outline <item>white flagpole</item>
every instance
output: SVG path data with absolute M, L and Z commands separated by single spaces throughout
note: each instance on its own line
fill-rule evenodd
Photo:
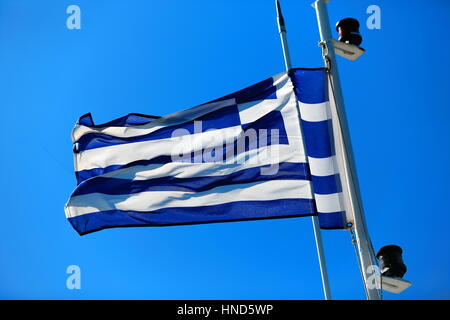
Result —
M 331 111 L 337 113 L 337 119 L 340 129 L 338 138 L 342 143 L 340 150 L 336 150 L 336 155 L 342 167 L 341 174 L 344 191 L 348 194 L 349 198 L 347 211 L 353 212 L 354 218 L 354 226 L 358 248 L 357 258 L 359 259 L 365 289 L 368 300 L 382 300 L 381 291 L 378 284 L 380 280 L 376 277 L 374 282 L 372 278 L 378 276 L 375 272 L 377 263 L 371 242 L 368 233 L 364 218 L 363 210 L 357 178 L 354 163 L 349 133 L 346 120 L 345 111 L 342 93 L 337 66 L 326 4 L 330 0 L 316 0 L 313 5 L 315 7 L 321 40 L 321 44 L 326 46 L 324 55 L 325 63 L 331 78 L 331 85 L 333 89 L 334 105 L 336 109 Z
M 326 263 L 321 233 L 317 216 L 312 216 L 312 220 L 317 251 L 320 267 L 323 288 L 325 300 L 331 300 L 331 294 Z M 283 51 L 286 69 L 287 73 L 292 67 L 290 57 L 289 49 L 286 34 L 286 29 L 284 19 L 282 14 L 281 7 L 278 0 L 275 0 L 277 13 L 277 18 L 278 28 L 280 35 Z

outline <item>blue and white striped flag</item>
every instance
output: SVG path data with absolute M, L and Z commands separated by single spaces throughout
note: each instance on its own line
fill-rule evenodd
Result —
M 84 234 L 112 227 L 137 226 L 158 226 L 318 215 L 321 227 L 330 229 L 345 228 L 352 219 L 345 213 L 343 196 L 334 151 L 333 126 L 328 95 L 325 69 L 295 69 L 289 73 L 283 73 L 227 96 L 196 107 L 160 118 L 134 114 L 100 125 L 95 125 L 89 113 L 81 117 L 73 130 L 75 169 L 78 184 L 65 207 L 66 216 L 78 233 Z

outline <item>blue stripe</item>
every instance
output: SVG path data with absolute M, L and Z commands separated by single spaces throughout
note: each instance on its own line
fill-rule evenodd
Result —
M 346 228 L 345 214 L 344 210 L 340 212 L 326 213 L 318 213 L 318 217 L 320 226 L 323 229 L 341 229 Z
M 323 102 L 328 101 L 326 71 L 323 69 L 312 69 L 308 70 L 302 69 L 292 69 L 289 73 L 294 86 L 296 95 L 299 101 L 305 103 L 314 104 Z
M 267 79 L 256 84 L 236 92 L 212 101 L 212 102 L 225 100 L 234 98 L 238 104 L 243 103 L 267 99 L 276 99 L 276 88 L 273 84 L 273 77 Z
M 99 193 L 113 195 L 137 193 L 147 191 L 171 191 L 200 192 L 212 189 L 221 186 L 276 180 L 310 180 L 308 165 L 304 163 L 279 163 L 278 169 L 275 174 L 267 175 L 263 175 L 261 169 L 270 167 L 264 166 L 245 169 L 227 175 L 184 178 L 178 178 L 169 176 L 145 180 L 136 180 L 121 179 L 98 177 L 85 181 L 78 186 L 72 195 L 75 196 L 92 193 Z
M 263 129 L 267 129 L 268 142 L 267 145 L 271 145 L 271 130 L 276 129 L 278 130 L 279 138 L 279 144 L 289 144 L 287 134 L 284 123 L 283 117 L 280 111 L 274 110 L 265 115 L 259 119 L 253 122 L 242 125 L 243 130 L 246 131 L 252 129 L 259 133 L 259 130 Z
M 146 124 L 151 122 L 161 117 L 139 114 L 135 113 L 131 113 L 125 116 L 109 122 L 103 124 L 95 125 L 93 121 L 91 113 L 87 113 L 79 118 L 78 124 L 86 126 L 93 128 L 112 127 L 122 127 L 122 126 L 126 127 Z
M 144 212 L 113 210 L 82 215 L 77 217 L 73 217 L 68 219 L 76 231 L 80 234 L 84 234 L 101 230 L 106 228 L 132 226 L 162 226 L 186 224 L 211 223 L 216 222 L 235 221 L 276 218 L 313 215 L 315 214 L 315 208 L 313 200 L 307 199 L 279 199 L 281 200 L 259 201 L 238 201 L 217 205 L 197 207 L 188 207 L 166 208 L 150 212 Z
M 334 155 L 333 141 L 332 130 L 332 124 L 331 120 L 320 121 L 316 122 L 312 122 L 301 120 L 302 125 L 302 129 L 304 136 L 307 155 L 311 157 L 318 158 L 326 158 Z
M 226 128 L 241 125 L 240 121 L 239 112 L 236 105 L 226 107 L 213 111 L 194 120 L 181 124 L 162 128 L 148 134 L 137 136 L 121 138 L 101 133 L 88 133 L 82 136 L 76 143 L 76 148 L 75 153 L 81 152 L 85 150 L 123 144 L 146 141 L 165 139 L 172 137 L 175 130 L 183 129 L 185 132 L 181 135 L 193 134 L 195 126 L 193 121 L 201 121 L 201 133 L 210 130 Z
M 312 176 L 312 181 L 314 193 L 323 195 L 326 194 L 332 194 L 337 193 L 342 191 L 342 188 L 339 176 L 339 174 L 334 174 L 336 175 L 324 176 Z

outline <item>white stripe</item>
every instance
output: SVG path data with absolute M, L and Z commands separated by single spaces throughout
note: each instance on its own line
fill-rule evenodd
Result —
M 67 218 L 78 216 L 95 212 L 114 210 L 125 210 L 151 212 L 162 208 L 181 207 L 195 207 L 209 205 L 216 205 L 230 202 L 241 201 L 259 201 L 294 198 L 311 199 L 311 193 L 310 182 L 306 181 L 292 180 L 279 180 L 275 181 L 271 181 L 219 187 L 203 192 L 148 191 L 130 195 L 108 195 L 96 193 L 89 194 L 72 197 L 66 206 L 66 214 Z
M 328 101 L 325 102 L 316 104 L 308 104 L 300 102 L 299 103 L 300 110 L 302 119 L 306 121 L 315 122 L 331 119 L 330 107 Z
M 286 81 L 290 81 L 290 77 L 288 76 L 287 72 L 282 72 L 272 77 L 273 81 L 273 85 L 277 87 L 278 87 Z
M 289 94 L 281 98 L 253 101 L 245 103 L 238 104 L 239 114 L 240 120 L 242 124 L 246 124 L 251 123 L 261 118 L 270 112 L 275 110 L 279 110 L 283 108 L 287 104 L 289 100 Z
M 151 159 L 163 155 L 171 155 L 183 151 L 187 152 L 199 150 L 205 148 L 217 146 L 234 141 L 237 136 L 242 132 L 241 126 L 236 126 L 228 128 L 177 137 L 173 137 L 165 139 L 136 142 L 86 150 L 76 154 L 77 171 L 86 170 L 96 168 L 103 168 L 112 165 L 123 165 L 135 161 L 144 159 Z
M 270 165 L 276 170 L 278 164 L 282 162 L 305 163 L 305 161 L 292 161 L 292 153 L 288 152 L 280 153 L 278 160 L 276 157 L 266 157 L 260 156 L 257 163 L 250 161 L 243 163 L 232 163 L 228 164 L 224 163 L 196 163 L 174 162 L 163 164 L 152 164 L 144 166 L 136 166 L 120 169 L 101 175 L 101 177 L 108 178 L 124 179 L 137 181 L 142 180 L 146 180 L 169 176 L 179 178 L 203 177 L 208 176 L 217 176 L 228 175 L 241 170 L 253 168 L 261 166 Z M 257 153 L 264 152 L 261 147 Z M 257 157 L 258 155 L 251 154 L 250 157 Z
M 242 125 L 243 124 L 251 123 L 261 118 L 271 111 L 276 110 L 280 110 L 284 108 L 294 94 L 292 83 L 289 80 L 284 83 L 280 84 L 279 89 L 278 87 L 276 93 L 277 99 L 269 99 L 254 101 L 238 104 L 239 114 Z
M 312 175 L 317 176 L 327 176 L 336 174 L 338 171 L 335 162 L 336 161 L 334 156 L 330 156 L 332 157 L 324 158 L 318 158 L 308 157 L 308 161 L 310 165 L 310 170 Z
M 83 135 L 92 132 L 105 134 L 117 137 L 132 137 L 151 133 L 162 128 L 187 122 L 195 119 L 201 116 L 219 109 L 230 106 L 235 105 L 235 98 L 221 101 L 209 103 L 171 114 L 155 120 L 147 124 L 130 127 L 116 127 L 92 128 L 82 125 L 76 125 L 72 132 L 72 141 L 75 142 Z
M 324 195 L 314 194 L 316 200 L 316 204 L 317 210 L 320 213 L 329 213 L 343 211 L 341 204 L 341 199 L 342 193 L 336 193 L 332 194 Z

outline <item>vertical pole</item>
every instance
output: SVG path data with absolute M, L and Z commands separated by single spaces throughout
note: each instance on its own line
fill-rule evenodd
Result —
M 340 150 L 336 150 L 337 159 L 342 167 L 341 172 L 344 192 L 348 195 L 348 207 L 345 209 L 353 212 L 354 220 L 354 226 L 358 248 L 357 258 L 359 259 L 362 273 L 364 286 L 368 300 L 381 300 L 381 291 L 378 286 L 374 285 L 371 277 L 374 276 L 375 267 L 377 264 L 375 256 L 364 219 L 364 215 L 356 173 L 350 139 L 345 112 L 343 97 L 333 45 L 326 4 L 330 0 L 316 0 L 313 5 L 315 7 L 320 35 L 322 43 L 326 45 L 326 65 L 329 69 L 335 105 L 335 112 L 337 116 L 340 129 L 338 138 L 342 143 Z
M 330 300 L 332 299 L 328 276 L 327 268 L 326 263 L 323 246 L 321 232 L 319 224 L 318 216 L 312 216 L 312 222 L 313 226 L 316 245 L 320 268 L 322 280 L 322 284 L 324 293 L 325 300 Z
M 312 220 L 317 251 L 320 267 L 323 288 L 325 300 L 331 300 L 331 294 L 326 263 L 321 233 L 317 216 L 312 216 Z M 275 0 L 276 4 L 278 28 L 280 35 L 283 51 L 286 69 L 287 73 L 292 67 L 290 57 L 289 49 L 286 34 L 286 28 L 279 1 Z
M 275 0 L 276 3 L 277 17 L 278 28 L 281 40 L 284 58 L 285 63 L 286 71 L 288 71 L 292 68 L 289 49 L 287 39 L 286 32 L 286 28 L 284 18 L 282 14 L 281 8 L 280 4 L 278 0 Z

